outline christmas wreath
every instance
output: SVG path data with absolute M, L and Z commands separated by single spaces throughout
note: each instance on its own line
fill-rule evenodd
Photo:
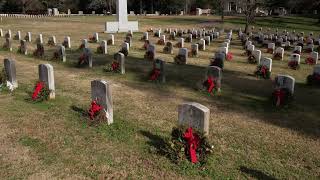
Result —
M 110 40 L 107 40 L 107 45 L 112 45 L 112 41 L 113 43 L 112 39 L 108 39 Z
M 320 85 L 320 74 L 315 73 L 313 74 L 308 76 L 307 79 L 307 84 L 310 85 Z
M 111 72 L 120 73 L 121 69 L 120 67 L 120 63 L 116 61 L 114 61 L 104 69 L 106 72 Z
M 42 47 L 40 47 L 36 49 L 33 53 L 34 56 L 37 57 L 43 57 L 44 55 L 44 48 Z
M 179 42 L 175 45 L 177 48 L 182 48 L 182 44 L 183 43 Z
M 49 99 L 50 91 L 48 87 L 45 82 L 41 81 L 38 81 L 35 86 L 34 90 L 31 97 L 33 101 L 37 102 L 41 102 Z
M 107 122 L 106 111 L 96 100 L 93 100 L 91 103 L 90 109 L 88 111 L 89 121 L 88 119 L 89 125 L 97 125 L 102 123 Z
M 292 99 L 293 97 L 289 90 L 286 88 L 281 88 L 274 90 L 274 92 L 272 94 L 272 99 L 273 105 L 275 105 L 277 107 L 281 107 L 289 104 L 289 103 Z
M 300 65 L 299 67 L 298 61 L 289 61 L 288 64 L 289 68 L 296 70 L 299 69 Z
M 53 40 L 51 39 L 49 39 L 48 44 L 48 46 L 55 46 L 55 44 Z
M 212 77 L 213 76 L 208 76 L 208 77 L 202 84 L 204 89 L 210 94 L 215 94 L 218 90 L 220 88 L 218 83 L 217 82 L 216 78 Z
M 169 46 L 165 46 L 163 49 L 164 53 L 171 53 L 170 49 L 169 51 Z
M 267 51 L 267 53 L 273 54 L 274 50 L 273 48 L 268 48 Z
M 282 60 L 282 54 L 280 53 L 275 53 L 273 57 L 275 60 Z
M 142 48 L 145 50 L 147 50 L 148 47 L 150 43 L 149 40 L 146 40 Z
M 232 61 L 233 57 L 233 54 L 229 52 L 228 52 L 226 56 L 226 60 L 228 61 Z
M 124 48 L 122 48 L 119 52 L 123 54 L 127 57 L 128 55 L 128 50 Z
M 144 56 L 145 59 L 148 60 L 153 61 L 154 59 L 154 53 L 151 51 L 147 51 Z
M 78 62 L 78 66 L 84 66 L 89 64 L 89 60 L 87 56 L 83 53 L 82 55 L 81 53 L 81 57 L 80 55 Z
M 97 40 L 95 36 L 89 36 L 89 42 L 93 43 L 98 41 Z
M 256 64 L 257 62 L 257 58 L 256 60 L 255 56 L 251 55 L 248 57 L 248 62 L 251 64 Z
M 68 42 L 67 41 L 63 41 L 62 45 L 66 48 L 68 48 Z
M 183 126 L 178 127 L 174 127 L 171 133 L 171 138 L 165 142 L 164 146 L 160 149 L 161 153 L 165 154 L 169 159 L 178 164 L 184 162 L 182 161 L 188 160 L 192 162 L 190 163 L 196 164 L 205 165 L 208 159 L 209 155 L 213 153 L 213 147 L 208 141 L 207 137 L 202 133 L 193 129 L 192 127 L 187 128 Z
M 259 65 L 257 68 L 257 69 L 254 74 L 258 77 L 260 77 L 266 79 L 270 79 L 271 72 L 270 72 L 268 67 L 264 65 Z
M 186 37 L 185 42 L 191 43 L 189 42 L 191 42 L 191 38 L 190 37 Z
M 186 59 L 184 55 L 177 55 L 176 57 L 175 55 L 174 62 L 177 64 L 185 64 L 186 63 Z
M 97 54 L 102 54 L 103 52 L 103 47 L 102 46 L 98 46 L 97 49 Z
M 153 68 L 153 69 L 150 74 L 149 79 L 149 80 L 154 81 L 159 81 L 159 78 L 161 74 L 161 70 L 157 68 Z
M 160 45 L 165 45 L 165 43 L 163 39 L 159 39 L 161 40 L 158 40 L 157 44 Z
M 315 65 L 316 64 L 316 60 L 314 59 L 315 58 L 309 57 L 305 60 L 306 64 L 311 65 Z
M 85 48 L 85 44 L 83 43 L 79 46 L 79 50 L 83 50 Z
M 26 38 L 23 38 L 27 41 L 30 41 L 28 34 L 27 36 L 24 37 Z
M 189 53 L 189 57 L 197 57 L 198 55 L 198 53 L 196 49 L 191 49 L 191 51 Z
M 302 53 L 298 50 L 294 50 L 293 53 L 297 54 L 301 54 Z
M 175 36 L 174 35 L 170 35 L 169 38 L 171 40 L 175 40 Z
M 204 44 L 197 43 L 198 45 L 199 50 L 204 50 Z
M 246 50 L 245 54 L 250 57 L 252 55 L 252 51 L 248 50 Z

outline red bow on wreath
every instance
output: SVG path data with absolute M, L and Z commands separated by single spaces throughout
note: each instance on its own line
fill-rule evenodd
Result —
M 277 101 L 276 106 L 280 106 L 283 102 L 285 95 L 285 91 L 281 89 L 279 89 L 275 91 L 275 95 L 277 99 Z
M 113 62 L 111 66 L 113 71 L 117 70 L 118 68 L 119 70 L 119 66 L 120 66 L 118 62 Z
M 308 57 L 306 60 L 306 63 L 310 65 L 316 64 L 315 63 L 315 62 L 313 58 L 312 57 Z
M 150 78 L 150 80 L 154 80 L 153 81 L 158 79 L 158 77 L 159 77 L 161 72 L 160 69 L 154 68 L 152 74 Z
M 192 163 L 196 163 L 198 162 L 196 152 L 197 149 L 199 144 L 199 139 L 198 135 L 193 133 L 193 129 L 191 127 L 186 130 L 186 131 L 183 135 L 184 139 L 187 141 L 189 149 L 190 157 Z
M 266 66 L 262 66 L 261 69 L 261 74 L 264 76 L 262 77 L 266 77 L 267 73 L 267 67 Z
M 230 53 L 227 53 L 227 58 L 226 59 L 230 61 L 234 58 L 233 57 L 232 53 L 228 52 Z
M 101 111 L 102 110 L 102 106 L 99 105 L 99 103 L 98 105 L 96 101 L 92 101 L 90 110 L 89 111 L 89 115 L 91 120 L 93 120 L 97 113 Z
M 208 90 L 209 93 L 211 93 L 215 87 L 215 82 L 214 81 L 215 79 L 213 77 L 209 76 L 207 80 Z
M 44 83 L 42 82 L 38 82 L 36 85 L 35 89 L 33 93 L 32 98 L 34 100 L 36 100 L 39 94 L 43 88 L 44 87 Z

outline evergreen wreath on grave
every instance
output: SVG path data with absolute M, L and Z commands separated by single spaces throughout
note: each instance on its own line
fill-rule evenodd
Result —
M 103 48 L 100 44 L 97 48 L 97 54 L 102 54 L 103 52 Z
M 89 60 L 86 54 L 84 53 L 82 53 L 79 58 L 78 61 L 78 66 L 84 66 L 89 64 Z
M 296 70 L 300 68 L 300 64 L 299 66 L 298 61 L 289 61 L 288 64 L 289 68 L 292 69 Z
M 171 133 L 171 138 L 166 141 L 163 146 L 159 151 L 175 163 L 179 164 L 186 160 L 187 160 L 194 164 L 198 164 L 202 166 L 206 164 L 209 156 L 213 153 L 213 146 L 209 142 L 207 138 L 203 133 L 190 127 L 180 126 L 178 127 L 174 127 Z
M 112 45 L 112 41 L 113 43 L 112 39 L 108 39 L 110 40 L 107 40 L 107 45 Z
M 190 37 L 186 37 L 185 42 L 190 43 L 191 42 L 191 38 Z
M 149 80 L 154 81 L 159 81 L 160 79 L 159 78 L 161 75 L 161 70 L 155 67 L 154 67 L 152 71 L 150 72 L 149 76 Z
M 32 100 L 33 101 L 37 102 L 41 102 L 49 99 L 50 91 L 48 87 L 45 82 L 41 81 L 37 81 L 35 86 L 34 89 L 34 90 L 31 96 Z
M 311 48 L 307 48 L 306 51 L 306 53 L 310 53 L 314 50 Z
M 297 54 L 301 54 L 302 53 L 298 50 L 294 50 L 293 53 Z
M 290 50 L 291 48 L 291 46 L 290 45 L 286 45 L 284 48 L 284 50 Z
M 182 44 L 183 43 L 179 42 L 175 45 L 177 48 L 182 48 Z
M 251 64 L 256 64 L 257 62 L 257 58 L 256 60 L 255 56 L 251 55 L 248 57 L 248 62 Z
M 143 47 L 142 48 L 142 49 L 147 50 L 148 47 L 150 43 L 149 40 L 146 40 L 144 43 Z
M 232 61 L 233 59 L 233 54 L 230 52 L 228 52 L 226 56 L 226 60 L 228 61 Z
M 218 86 L 221 86 L 217 83 L 217 79 L 211 76 L 208 76 L 206 80 L 202 83 L 203 89 L 208 92 L 208 93 L 212 95 L 216 94 L 216 93 L 220 87 Z
M 52 60 L 59 60 L 60 58 L 60 54 L 59 50 L 55 50 L 57 51 L 54 51 Z
M 253 73 L 258 77 L 266 79 L 270 79 L 271 73 L 272 72 L 270 72 L 268 67 L 264 65 L 259 65 L 258 67 L 257 65 L 257 70 Z
M 48 46 L 55 46 L 55 44 L 53 40 L 54 39 L 49 39 L 48 42 Z
M 89 42 L 92 43 L 96 42 L 97 40 L 95 36 L 89 36 Z
M 272 101 L 273 105 L 275 105 L 277 107 L 282 107 L 288 105 L 293 98 L 293 96 L 287 88 L 278 88 L 280 89 L 275 89 L 273 93 L 272 94 Z
M 42 45 L 41 47 L 38 48 L 38 46 L 34 52 L 33 51 L 33 56 L 38 57 L 43 57 L 44 53 L 44 49 Z
M 311 65 L 315 65 L 316 64 L 316 60 L 314 58 L 310 57 L 308 57 L 305 61 L 306 64 Z
M 14 37 L 14 40 L 19 40 L 19 37 L 17 33 Z
M 272 48 L 268 48 L 266 53 L 274 54 L 272 53 L 274 53 L 274 49 Z
M 66 48 L 68 48 L 68 41 L 64 40 L 66 41 L 63 41 L 62 45 Z
M 170 40 L 175 40 L 175 36 L 171 34 L 169 37 Z
M 124 48 L 123 48 L 118 52 L 124 54 L 127 58 L 128 55 L 128 50 Z
M 197 50 L 195 49 L 191 49 L 191 50 L 188 54 L 189 57 L 197 57 L 198 55 Z
M 107 122 L 107 117 L 105 115 L 107 114 L 105 109 L 96 101 L 98 100 L 94 100 L 91 103 L 89 111 L 88 109 L 88 114 L 89 118 L 88 122 L 90 126 L 93 125 L 99 125 L 99 124 Z
M 218 59 L 214 57 L 214 59 L 213 57 L 210 61 L 210 66 L 216 66 L 221 68 L 222 70 L 224 67 L 224 61 L 222 59 Z
M 107 65 L 104 69 L 105 72 L 111 72 L 120 73 L 121 72 L 120 63 L 116 61 L 113 61 L 111 64 Z
M 159 39 L 157 43 L 159 45 L 165 45 L 165 43 L 163 39 Z
M 277 52 L 277 53 L 274 54 L 273 58 L 276 60 L 282 60 L 282 53 Z
M 27 34 L 24 39 L 24 40 L 29 41 L 30 41 L 29 36 Z
M 248 50 L 246 50 L 245 55 L 249 56 L 250 57 L 252 55 L 252 51 Z
M 197 43 L 198 45 L 199 50 L 203 50 L 204 46 L 204 44 Z
M 320 74 L 314 73 L 313 74 L 308 76 L 307 79 L 307 84 L 310 85 L 316 85 L 320 86 Z
M 177 55 L 176 57 L 175 55 L 174 62 L 177 64 L 184 64 L 186 61 L 186 59 L 184 55 Z
M 79 50 L 83 50 L 85 48 L 85 44 L 84 43 L 80 43 L 82 44 L 79 46 Z
M 155 60 L 154 59 L 154 55 L 155 57 L 154 52 L 150 51 L 147 51 L 144 56 L 144 59 L 151 61 Z
M 148 29 L 147 32 L 152 33 L 153 33 L 153 29 Z

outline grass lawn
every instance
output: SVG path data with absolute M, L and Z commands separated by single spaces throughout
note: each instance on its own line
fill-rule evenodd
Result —
M 234 54 L 234 61 L 226 62 L 223 73 L 222 92 L 214 96 L 209 96 L 205 93 L 196 90 L 196 84 L 202 80 L 210 58 L 224 40 L 223 36 L 216 40 L 197 58 L 189 58 L 188 65 L 180 66 L 173 63 L 173 55 L 162 54 L 162 46 L 157 45 L 157 52 L 156 56 L 166 61 L 167 84 L 161 85 L 147 82 L 147 76 L 152 67 L 152 63 L 143 59 L 145 51 L 140 48 L 144 45 L 140 40 L 142 32 L 150 28 L 199 28 L 203 27 L 234 28 L 244 27 L 244 19 L 237 17 L 226 17 L 225 23 L 221 24 L 218 17 L 213 16 L 207 17 L 169 16 L 167 17 L 129 17 L 133 20 L 139 20 L 141 33 L 134 33 L 133 45 L 126 60 L 126 75 L 121 75 L 103 72 L 103 67 L 112 62 L 113 54 L 119 50 L 126 34 L 115 34 L 116 45 L 108 47 L 109 55 L 94 54 L 93 68 L 76 68 L 75 65 L 80 54 L 78 50 L 81 40 L 98 31 L 101 40 L 107 39 L 107 34 L 103 34 L 104 22 L 114 17 L 87 17 L 28 19 L 3 18 L 0 27 L 5 31 L 11 29 L 14 35 L 19 29 L 23 35 L 29 31 L 33 33 L 33 42 L 38 34 L 43 33 L 45 43 L 51 35 L 55 35 L 59 44 L 67 34 L 72 40 L 72 49 L 67 49 L 67 63 L 49 61 L 55 48 L 45 46 L 45 59 L 35 59 L 31 55 L 25 56 L 16 54 L 19 42 L 13 41 L 14 52 L 0 51 L 0 59 L 9 58 L 16 60 L 17 76 L 19 87 L 14 93 L 0 92 L 0 179 L 121 179 L 125 178 L 140 179 L 188 179 L 192 178 L 215 179 L 320 179 L 320 87 L 310 87 L 305 84 L 306 78 L 312 71 L 313 67 L 303 63 L 308 54 L 303 52 L 301 68 L 297 71 L 287 68 L 288 58 L 291 52 L 286 51 L 284 61 L 273 61 L 272 78 L 279 74 L 287 74 L 296 78 L 296 86 L 294 101 L 289 107 L 282 109 L 272 108 L 270 98 L 273 88 L 271 80 L 262 80 L 252 76 L 257 65 L 248 64 L 240 42 L 235 32 L 230 51 Z M 187 162 L 178 166 L 165 157 L 156 153 L 163 140 L 169 137 L 171 131 L 177 124 L 178 117 L 177 106 L 185 101 L 194 101 L 206 106 L 211 110 L 209 139 L 214 146 L 214 152 L 204 170 Z M 110 126 L 89 127 L 80 112 L 88 109 L 91 101 L 90 82 L 96 79 L 103 79 L 111 83 L 114 106 L 114 123 Z M 38 66 L 41 62 L 53 64 L 55 74 L 56 100 L 36 104 L 27 100 L 38 77 Z M 316 19 L 293 17 L 272 18 L 268 17 L 256 19 L 257 27 L 267 27 L 291 30 L 313 32 L 319 37 L 320 27 Z M 35 43 L 29 43 L 29 54 L 36 48 Z M 270 57 L 265 48 L 259 47 L 265 57 Z M 95 52 L 98 44 L 90 44 L 89 47 Z M 156 43 L 158 39 L 149 35 L 151 42 Z M 0 45 L 4 43 L 5 38 L 0 38 Z M 190 48 L 191 44 L 186 42 L 186 47 Z M 179 51 L 175 47 L 174 55 Z

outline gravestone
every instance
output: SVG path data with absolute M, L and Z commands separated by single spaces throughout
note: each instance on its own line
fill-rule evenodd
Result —
M 284 54 L 284 49 L 282 47 L 278 47 L 275 51 L 274 55 L 274 59 L 281 60 L 283 60 Z
M 251 55 L 255 49 L 255 46 L 253 45 L 248 45 L 247 49 L 248 55 Z
M 185 125 L 201 131 L 207 136 L 209 135 L 209 127 L 210 111 L 208 108 L 198 103 L 193 102 L 189 102 L 178 106 L 178 121 L 180 125 Z
M 315 64 L 318 64 L 319 54 L 320 53 L 313 51 L 315 52 L 311 52 L 310 54 L 310 58 L 314 60 Z
M 84 48 L 83 51 L 84 56 L 86 57 L 89 63 L 89 68 L 92 68 L 93 65 L 92 54 L 91 50 L 88 48 Z
M 36 43 L 39 44 L 43 44 L 43 38 L 42 34 L 39 34 L 37 40 L 36 38 Z
M 88 48 L 88 40 L 87 39 L 83 39 L 81 42 L 81 44 L 79 48 L 81 50 L 85 49 L 83 48 Z
M 91 38 L 90 36 L 90 41 L 91 43 L 95 43 L 99 42 L 99 35 L 96 31 L 96 34 L 95 32 Z
M 163 50 L 165 54 L 173 54 L 173 44 L 171 42 L 167 42 Z
M 164 61 L 160 59 L 156 59 L 153 64 L 153 68 L 156 69 L 160 71 L 160 74 L 158 78 L 159 82 L 164 83 L 166 82 L 165 75 L 165 61 Z
M 0 37 L 3 37 L 4 35 L 3 31 L 4 30 L 0 29 Z
M 301 54 L 302 50 L 302 47 L 300 46 L 295 46 L 293 52 L 293 53 L 297 54 Z
M 49 64 L 41 64 L 38 66 L 39 72 L 39 80 L 45 82 L 48 87 L 50 91 L 49 99 L 55 99 L 55 90 L 54 73 L 53 66 Z
M 145 55 L 145 59 L 152 61 L 155 59 L 156 49 L 155 45 L 151 44 L 149 44 L 148 48 L 147 46 L 147 51 Z
M 109 37 L 108 42 L 107 40 L 108 45 L 114 45 L 115 41 L 114 39 L 114 35 L 112 34 L 110 34 Z
M 205 36 L 204 38 L 206 46 L 210 46 L 211 42 L 210 40 L 210 36 Z
M 20 43 L 20 45 L 18 49 L 18 53 L 20 53 L 26 55 L 28 54 L 27 47 L 27 45 L 26 40 L 21 40 Z
M 275 49 L 275 44 L 273 43 L 268 43 L 267 53 L 269 53 L 273 54 Z
M 144 41 L 146 40 L 149 40 L 149 36 L 148 32 L 144 32 L 143 35 L 144 36 L 140 39 Z
M 123 53 L 119 53 L 119 52 L 114 55 L 114 56 L 117 63 L 119 63 L 120 73 L 121 74 L 125 74 L 125 55 Z
M 22 40 L 21 33 L 20 31 L 17 31 L 15 38 L 15 40 L 20 40 L 18 41 Z
M 293 95 L 294 93 L 295 83 L 295 79 L 292 77 L 288 75 L 279 75 L 275 78 L 276 86 L 277 89 L 284 88 L 288 89 L 291 94 Z
M 13 87 L 13 89 L 17 88 L 18 87 L 18 83 L 16 79 L 16 72 L 15 61 L 10 59 L 4 59 L 4 66 L 7 77 L 7 81 L 9 81 Z
M 188 36 L 187 36 L 185 41 L 191 43 L 192 43 L 193 39 L 193 35 L 192 34 L 188 34 Z
M 188 53 L 188 49 L 186 48 L 180 48 L 178 54 L 174 59 L 174 62 L 177 64 L 187 64 Z
M 296 61 L 299 65 L 300 63 L 300 55 L 298 54 L 291 54 L 289 60 L 289 62 L 294 61 Z
M 270 73 L 272 69 L 272 59 L 271 58 L 267 58 L 265 57 L 261 59 L 260 64 L 260 65 L 265 66 L 269 69 Z
M 127 1 L 128 0 L 117 0 L 117 7 L 116 5 L 117 13 L 117 21 L 115 22 L 106 22 L 106 25 L 105 32 L 109 33 L 120 32 L 127 32 L 130 30 L 135 31 L 139 31 L 138 22 L 139 21 L 128 21 Z
M 217 89 L 219 92 L 221 88 L 222 74 L 222 69 L 220 67 L 216 66 L 209 66 L 207 69 L 207 71 L 205 75 L 205 79 L 208 79 L 208 77 L 212 77 L 214 80 L 216 84 L 217 88 Z
M 199 46 L 199 50 L 201 51 L 205 51 L 206 49 L 206 44 L 204 39 L 200 39 L 199 44 L 198 42 Z
M 191 56 L 193 57 L 197 57 L 199 53 L 199 45 L 197 44 L 192 44 L 191 47 Z
M 71 48 L 71 38 L 68 36 L 64 38 L 63 44 L 65 47 L 66 48 Z
M 124 42 L 123 44 L 122 42 L 121 49 L 120 51 L 126 56 L 127 56 L 130 50 L 130 47 L 128 42 Z
M 91 97 L 92 101 L 97 101 L 97 103 L 103 107 L 103 110 L 108 121 L 108 125 L 112 124 L 113 122 L 113 107 L 112 94 L 110 84 L 103 80 L 93 80 L 95 81 L 91 81 Z
M 12 38 L 12 34 L 11 30 L 7 30 L 9 31 L 5 34 L 5 38 L 11 39 Z
M 51 46 L 56 46 L 57 42 L 56 41 L 56 37 L 55 36 L 51 36 L 50 38 L 49 36 L 48 45 Z
M 159 45 L 165 45 L 166 41 L 166 35 L 162 35 L 160 38 L 160 40 L 158 42 Z
M 260 64 L 261 56 L 261 51 L 259 50 L 254 50 L 253 52 L 253 56 L 254 56 L 258 64 Z
M 54 59 L 64 62 L 66 62 L 66 56 L 65 47 L 63 45 L 59 45 L 57 48 L 57 49 L 54 53 Z
M 125 40 L 125 43 L 126 41 L 129 45 L 129 47 L 132 47 L 132 37 L 131 36 L 127 36 Z
M 100 54 L 107 54 L 108 53 L 107 48 L 107 42 L 108 41 L 104 40 L 102 41 L 101 41 L 100 45 L 97 49 L 97 52 Z
M 184 38 L 180 38 L 179 37 L 178 42 L 176 46 L 179 48 L 183 48 L 184 46 Z
M 27 32 L 26 37 L 25 35 L 25 40 L 28 42 L 32 42 L 32 37 L 31 32 Z
M 35 46 L 37 46 L 36 50 L 34 51 L 33 55 L 37 57 L 43 57 L 44 55 L 44 45 L 40 43 L 39 43 Z

